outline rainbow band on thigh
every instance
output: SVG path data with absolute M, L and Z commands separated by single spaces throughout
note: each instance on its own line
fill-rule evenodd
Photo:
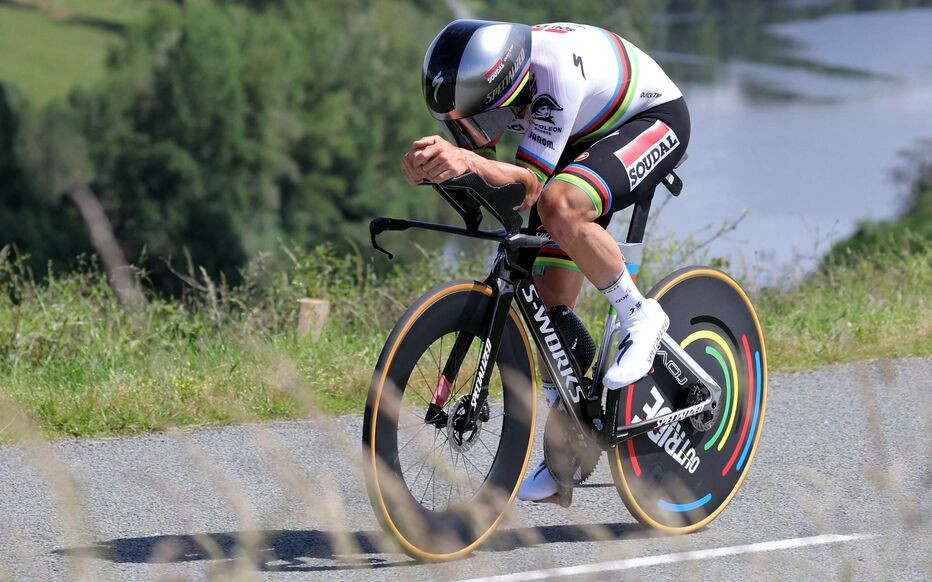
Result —
M 580 272 L 579 268 L 557 244 L 550 244 L 540 249 L 534 263 L 534 274 L 539 276 L 542 275 L 547 267 L 554 267 Z
M 592 202 L 596 211 L 596 216 L 600 217 L 611 210 L 612 204 L 612 196 L 611 191 L 606 181 L 590 168 L 574 163 L 565 167 L 561 173 L 553 178 L 576 186 L 584 191 Z

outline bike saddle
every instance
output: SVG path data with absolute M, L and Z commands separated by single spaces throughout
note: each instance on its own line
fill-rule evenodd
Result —
M 519 183 L 514 183 L 501 186 L 494 186 L 489 184 L 478 174 L 469 172 L 436 185 L 441 189 L 449 194 L 458 193 L 464 193 L 484 208 L 498 221 L 502 224 L 509 235 L 519 233 L 523 220 L 515 209 L 522 203 L 525 195 L 525 187 Z

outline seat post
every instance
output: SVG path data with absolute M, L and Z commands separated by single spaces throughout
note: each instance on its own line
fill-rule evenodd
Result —
M 647 221 L 654 192 L 643 198 L 634 205 L 631 219 L 627 235 L 626 242 L 630 244 L 641 243 L 645 233 Z

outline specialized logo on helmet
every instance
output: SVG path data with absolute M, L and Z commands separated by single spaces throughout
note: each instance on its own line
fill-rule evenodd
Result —
M 522 68 L 526 59 L 526 50 L 522 48 L 517 57 L 514 64 L 508 72 L 502 79 L 501 83 L 486 95 L 485 102 L 487 105 L 494 102 L 497 99 L 510 87 L 518 73 Z
M 433 98 L 436 103 L 438 100 L 438 92 L 443 82 L 442 72 L 438 72 L 436 76 L 432 80 L 432 86 L 434 89 Z

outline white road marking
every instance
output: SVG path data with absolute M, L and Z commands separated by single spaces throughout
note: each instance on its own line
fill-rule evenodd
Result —
M 847 535 L 828 534 L 810 537 L 795 538 L 735 546 L 635 558 L 584 565 L 529 571 L 497 576 L 468 579 L 460 582 L 505 582 L 543 579 L 552 577 L 582 575 L 601 572 L 618 571 L 651 566 L 723 557 L 836 543 L 873 538 L 877 534 L 857 534 Z

